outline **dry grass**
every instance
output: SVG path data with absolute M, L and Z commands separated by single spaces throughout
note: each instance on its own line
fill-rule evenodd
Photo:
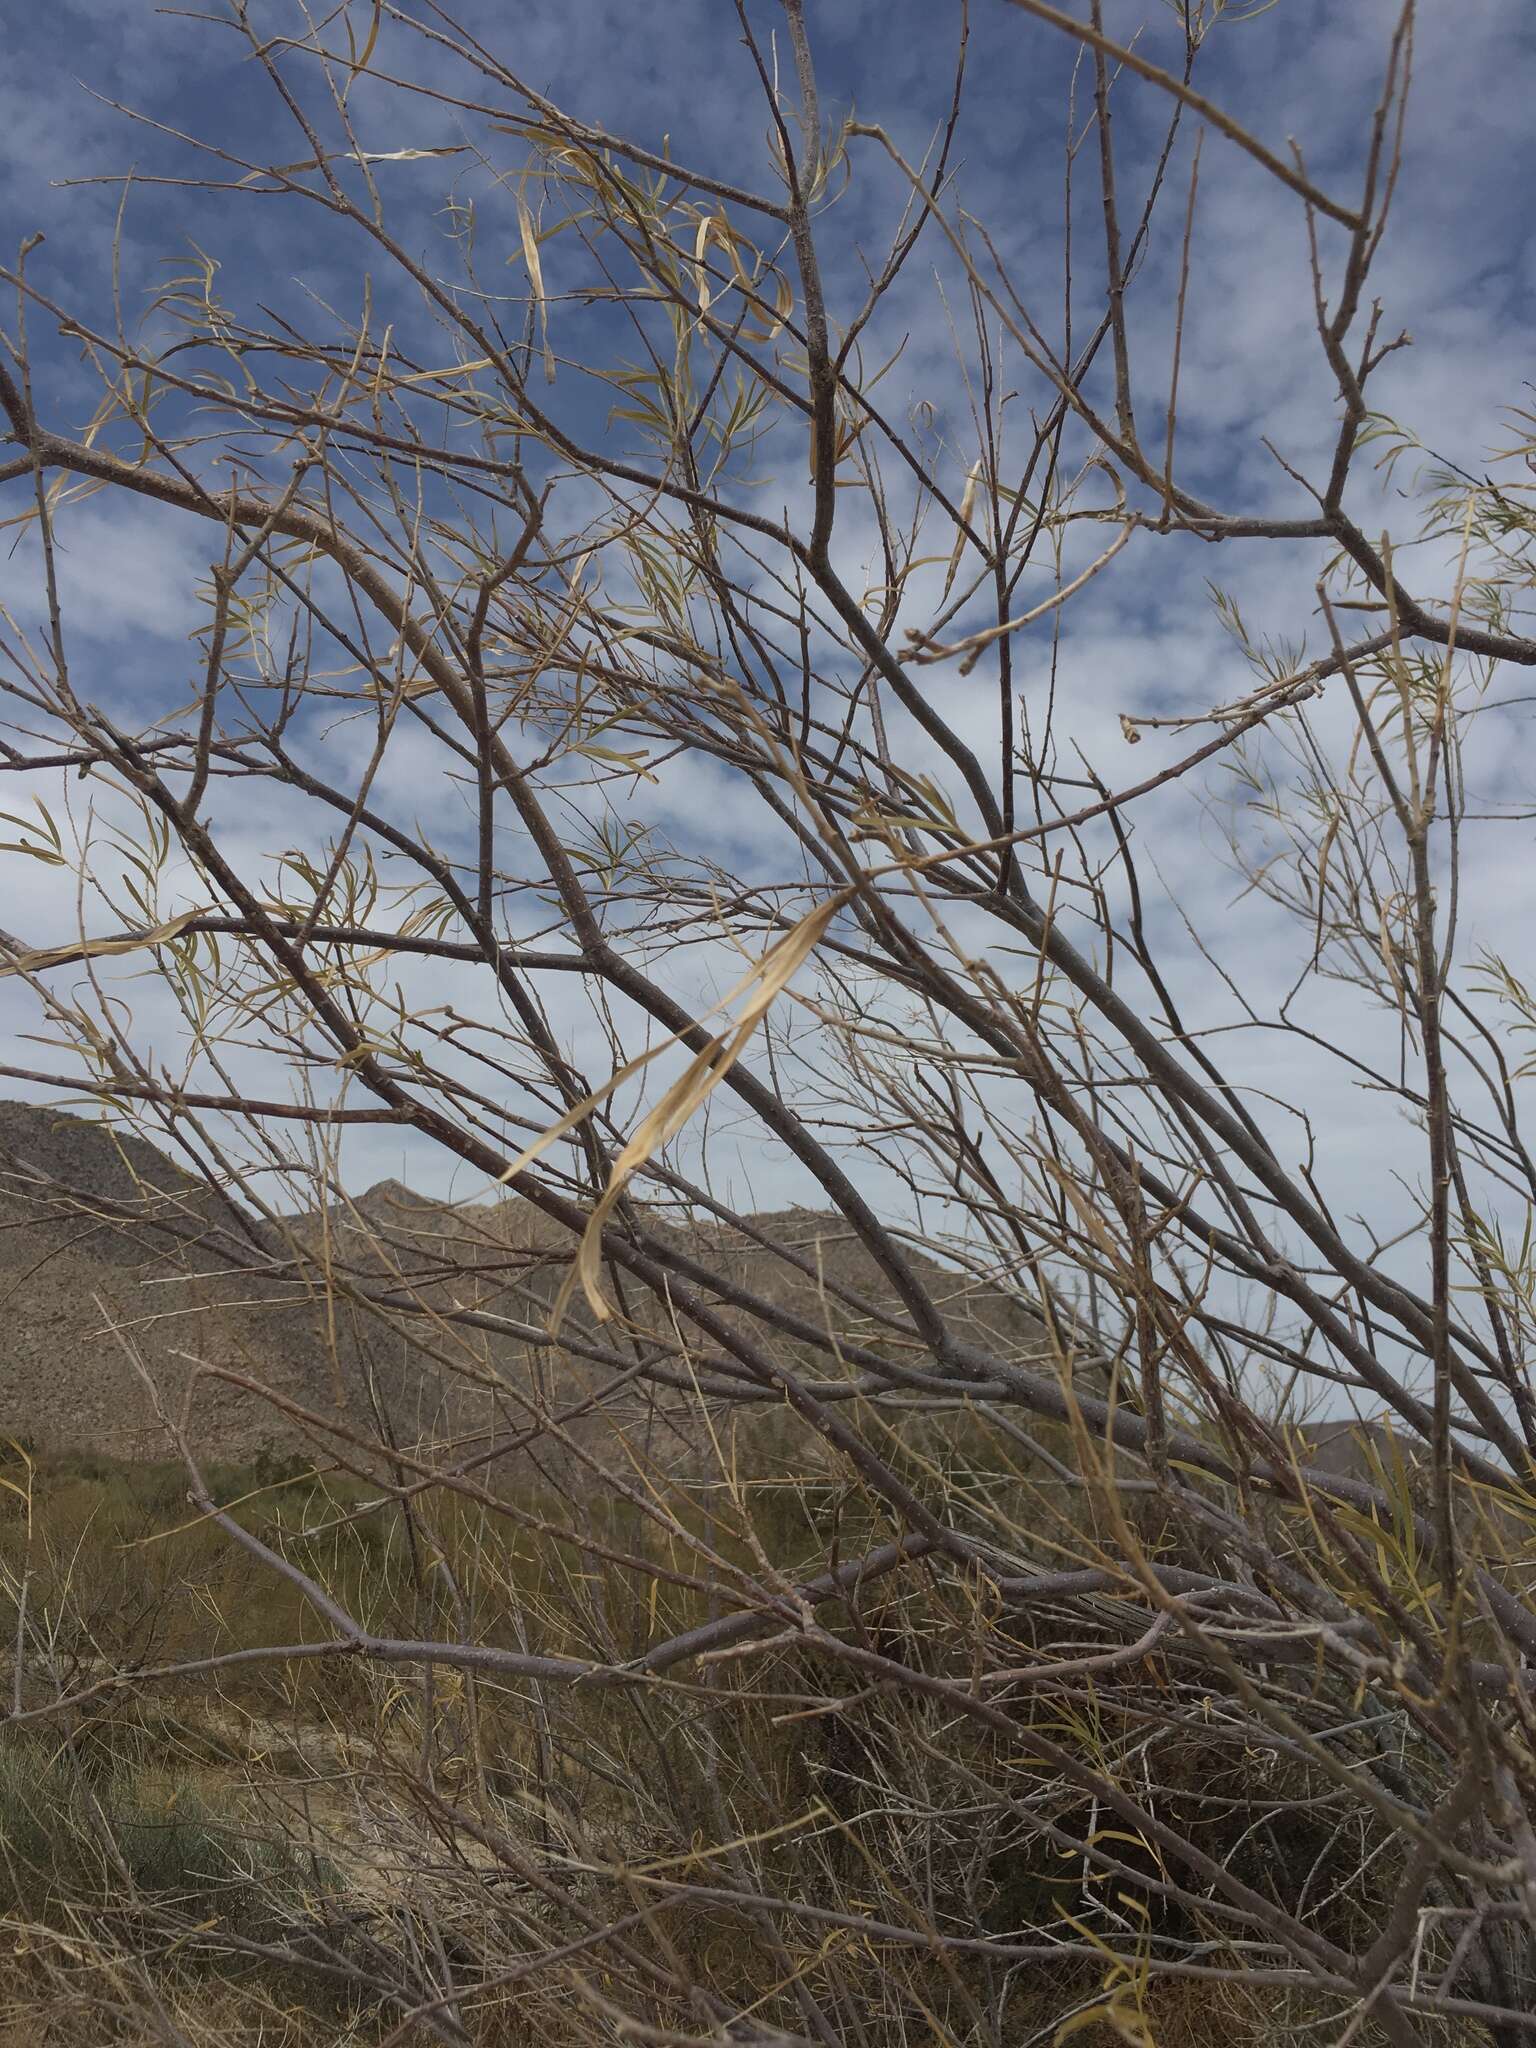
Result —
M 829 1715 L 816 1662 L 791 1647 L 741 1668 L 720 1665 L 707 1698 L 591 1693 L 551 1705 L 526 1689 L 383 1672 L 358 1662 L 258 1664 L 205 1684 L 139 1684 L 2 1740 L 0 1810 L 11 1953 L 0 1976 L 12 2009 L 104 2014 L 163 2001 L 190 2040 L 303 2042 L 387 2035 L 401 2005 L 368 1989 L 374 1977 L 430 1995 L 446 1955 L 463 2037 L 486 2045 L 593 2040 L 594 2017 L 555 1975 L 494 1989 L 551 1909 L 507 1870 L 503 1845 L 534 1842 L 599 1922 L 633 1915 L 655 1873 L 689 1866 L 694 1882 L 811 1903 L 836 1900 L 870 1923 L 919 1931 L 932 1911 L 991 1940 L 1067 1935 L 1106 1902 L 1178 1937 L 1202 1931 L 1123 1877 L 1110 1895 L 996 1799 L 1031 1782 L 1026 1723 L 1015 1745 L 964 1732 L 940 1704 L 873 1693 Z M 703 1617 L 705 1603 L 644 1570 L 685 1560 L 624 1503 L 607 1503 L 601 1534 L 637 1564 L 595 1574 L 557 1533 L 561 1503 L 538 1503 L 552 1530 L 539 1535 L 452 1496 L 411 1525 L 357 1478 L 266 1462 L 212 1474 L 219 1499 L 383 1635 L 422 1627 L 421 1544 L 453 1574 L 457 1625 L 469 1639 L 515 1646 L 522 1630 L 574 1655 L 603 1641 L 616 1660 Z M 26 1694 L 76 1689 L 101 1673 L 313 1634 L 298 1588 L 250 1567 L 222 1530 L 190 1516 L 176 1470 L 57 1456 L 31 1470 L 30 1508 L 10 1497 L 0 1547 L 11 1598 L 0 1628 L 13 1635 L 26 1556 L 29 1617 L 51 1616 L 52 1666 L 28 1659 Z M 1279 1825 L 1286 1788 L 1274 1776 L 1270 1817 L 1256 1827 L 1241 1754 L 1215 1732 L 1153 1724 L 1161 1808 L 1256 1885 L 1338 1884 L 1329 1929 L 1346 1939 L 1382 1910 L 1394 1865 L 1337 1823 L 1303 1769 L 1293 1772 L 1294 1820 Z M 1124 1974 L 1072 1956 L 1028 1967 L 1006 2004 L 1018 2037 L 1112 1993 L 1123 2025 L 1138 2011 L 1168 2048 L 1271 2039 L 1288 1995 L 1229 1983 L 1148 1981 L 1127 2004 Z M 828 1929 L 845 1995 L 892 2040 L 912 2038 L 932 2012 L 961 2040 L 988 1969 L 911 1946 L 866 1943 Z M 784 1938 L 811 1933 L 717 1895 L 669 1916 L 664 1952 L 742 2009 L 783 2007 Z M 699 1499 L 697 1526 L 789 1572 L 820 1551 L 830 1499 L 770 1465 L 741 1483 L 744 1523 Z M 828 1617 L 921 1668 L 953 1632 L 952 1592 L 935 1585 Z M 1109 1703 L 1098 1725 L 1068 1702 L 1041 1700 L 1034 1724 L 1112 1762 L 1135 1728 Z M 972 1430 L 965 1473 L 975 1511 L 997 1512 L 1025 1482 L 1000 1463 L 987 1477 Z M 957 1457 L 953 1426 L 908 1452 L 915 1463 Z M 1160 1860 L 1127 1840 L 1123 1859 L 1156 1880 Z M 1091 1832 L 1069 1798 L 1054 1820 Z M 850 1543 L 873 1535 L 843 1504 Z M 701 1844 L 755 1841 L 749 1857 Z

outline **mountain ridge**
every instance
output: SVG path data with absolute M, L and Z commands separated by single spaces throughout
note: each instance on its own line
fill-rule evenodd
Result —
M 554 1346 L 543 1330 L 574 1255 L 575 1241 L 521 1198 L 439 1203 L 393 1178 L 315 1211 L 258 1219 L 144 1138 L 51 1106 L 0 1100 L 0 1432 L 35 1444 L 135 1458 L 167 1456 L 170 1442 L 143 1382 L 149 1378 L 174 1413 L 197 1381 L 187 1429 L 198 1448 L 232 1458 L 315 1440 L 317 1415 L 339 1428 L 417 1446 L 532 1431 L 545 1411 L 579 1405 L 605 1378 L 588 1354 L 607 1345 L 577 1296 Z M 711 1221 L 656 1224 L 718 1286 L 717 1313 L 738 1328 L 748 1313 L 730 1300 L 734 1282 L 822 1330 L 834 1316 L 840 1336 L 901 1356 L 911 1351 L 887 1283 L 840 1216 L 793 1208 L 732 1226 Z M 1014 1352 L 1041 1350 L 1039 1322 L 998 1291 L 920 1259 L 954 1316 Z M 661 1399 L 650 1385 L 606 1409 L 633 1419 Z M 697 1408 L 688 1368 L 678 1368 L 672 1408 Z M 639 1309 L 656 1343 L 668 1340 L 667 1321 L 653 1302 Z M 790 1255 L 773 1257 L 754 1238 L 774 1234 Z M 813 1376 L 823 1378 L 834 1361 L 818 1353 Z
M 650 1452 L 660 1443 L 685 1460 L 702 1452 L 695 1366 L 662 1367 L 616 1402 L 595 1362 L 606 1343 L 577 1295 L 555 1344 L 545 1327 L 574 1255 L 575 1241 L 519 1197 L 442 1203 L 391 1177 L 327 1207 L 260 1220 L 139 1135 L 50 1106 L 0 1100 L 0 1435 L 40 1448 L 158 1461 L 173 1447 L 144 1382 L 177 1414 L 196 1380 L 185 1422 L 195 1449 L 226 1460 L 383 1438 L 405 1450 L 549 1438 L 576 1445 L 643 1420 Z M 740 1329 L 748 1317 L 730 1298 L 736 1285 L 841 1338 L 910 1363 L 913 1348 L 887 1283 L 841 1216 L 793 1207 L 740 1220 L 658 1224 L 695 1267 L 714 1277 L 718 1317 Z M 950 1318 L 1016 1358 L 1048 1350 L 1038 1319 L 994 1288 L 916 1255 Z M 1296 1434 L 1308 1464 L 1344 1476 L 1370 1476 L 1370 1450 L 1389 1452 L 1383 1425 L 1339 1419 L 1301 1424 Z M 812 1382 L 825 1381 L 831 1360 L 788 1339 L 787 1350 Z

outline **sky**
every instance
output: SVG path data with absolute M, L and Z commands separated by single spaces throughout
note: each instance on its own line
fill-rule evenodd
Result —
M 0 253 L 41 232 L 28 272 L 45 292 L 100 319 L 111 307 L 114 235 L 129 316 L 202 250 L 217 252 L 227 299 L 288 312 L 356 299 L 359 257 L 291 205 L 149 184 L 122 186 L 72 183 L 86 173 L 184 171 L 186 154 L 171 137 L 127 120 L 112 101 L 259 161 L 295 158 L 293 134 L 256 71 L 217 26 L 127 0 L 67 0 L 12 20 L 0 90 Z M 1536 294 L 1536 133 L 1529 120 L 1536 20 L 1525 0 L 1426 0 L 1417 17 L 1414 90 L 1395 218 L 1373 276 L 1386 330 L 1414 338 L 1379 374 L 1374 397 L 1438 456 L 1481 472 L 1528 388 Z M 1205 143 L 1182 354 L 1184 483 L 1220 502 L 1274 515 L 1307 510 L 1278 460 L 1317 474 L 1331 441 L 1337 410 L 1316 339 L 1300 210 L 1250 161 L 1212 135 Z M 1208 601 L 1217 580 L 1260 635 L 1316 640 L 1317 551 L 1184 542 L 1131 549 L 1069 615 L 1056 719 L 1058 752 L 1077 746 L 1112 786 L 1149 774 L 1192 742 L 1153 730 L 1132 755 L 1121 716 L 1191 714 L 1243 694 L 1253 683 Z M 764 182 L 762 97 L 726 0 L 530 0 L 515 9 L 476 0 L 457 16 L 566 110 L 749 184 Z M 1265 10 L 1232 4 L 1202 55 L 1199 89 L 1280 152 L 1294 139 L 1317 183 L 1350 195 L 1397 8 L 1380 0 L 1280 0 Z M 61 591 L 81 692 L 130 717 L 190 694 L 207 541 L 172 518 L 95 497 L 70 511 Z M 974 0 L 956 195 L 1045 302 L 1063 261 L 1059 188 L 1072 46 L 1002 0 Z M 1225 855 L 1221 822 L 1231 783 L 1213 772 L 1204 807 L 1183 791 L 1137 809 L 1138 855 L 1169 895 L 1154 908 L 1183 999 L 1211 1029 L 1236 1022 L 1229 994 L 1185 933 L 1186 915 L 1236 981 L 1275 1002 L 1305 961 L 1306 936 L 1240 883 Z M 806 0 L 825 113 L 877 123 L 915 161 L 949 107 L 958 8 L 947 0 Z M 1391 1175 L 1420 1175 L 1419 1137 L 1317 1048 L 1251 1033 L 1231 1056 L 1281 1128 L 1298 1102 L 1312 1108 L 1320 1171 L 1339 1210 L 1392 1225 Z M 1468 758 L 1490 824 L 1468 831 L 1464 959 L 1483 944 L 1528 951 L 1536 878 L 1531 852 L 1532 760 L 1514 713 L 1491 720 Z M 892 413 L 925 404 L 956 491 L 969 458 L 937 246 L 894 295 L 880 339 L 904 344 L 886 383 Z M 711 851 L 754 880 L 782 855 L 697 764 L 635 795 L 636 812 L 686 850 L 706 827 Z M 824 226 L 843 304 L 857 300 L 857 253 L 887 233 L 902 191 L 869 150 L 850 200 Z M 1146 257 L 1132 316 L 1139 358 L 1161 371 L 1169 350 L 1183 185 Z M 366 148 L 451 149 L 459 132 L 453 110 L 416 102 L 404 128 L 398 102 L 364 79 L 352 106 Z M 69 877 L 0 854 L 1 924 L 37 944 L 69 915 Z M 380 170 L 404 239 L 427 247 L 462 165 L 436 158 Z M 59 427 L 78 432 L 94 400 L 77 352 L 31 316 L 40 408 Z M 1391 1028 L 1348 991 L 1316 986 L 1307 1019 L 1320 1037 L 1392 1059 Z M 383 790 L 451 831 L 460 800 L 427 754 L 401 754 Z M 1177 60 L 1172 17 L 1160 0 L 1105 0 L 1105 29 L 1163 63 Z M 1160 133 L 1156 95 L 1127 92 L 1117 130 L 1127 191 L 1144 186 Z M 349 1157 L 358 1182 L 403 1172 L 436 1192 L 446 1169 L 382 1134 L 358 1138 Z M 22 532 L 0 556 L 0 601 L 31 631 L 42 616 L 37 559 Z M 787 1162 L 749 1135 L 737 1162 L 742 1185 L 766 1208 L 803 1192 Z M 229 843 L 256 860 L 313 828 L 277 809 L 223 820 Z M 986 740 L 993 699 L 947 670 L 935 673 L 960 724 Z M 551 402 L 574 431 L 601 433 L 601 414 L 578 381 L 565 376 Z M 7 997 L 0 1058 L 37 1062 L 24 1002 Z M 551 1014 L 580 1057 L 602 1064 L 589 1018 L 558 1009 Z M 850 518 L 839 533 L 839 565 L 857 587 L 868 535 Z M 1387 488 L 1361 498 L 1383 526 L 1412 524 L 1412 510 Z M 1094 163 L 1082 153 L 1077 233 L 1093 231 Z M 1023 650 L 1026 704 L 1046 687 L 1034 644 Z M 509 205 L 487 197 L 488 232 L 515 233 Z M 276 30 L 301 18 L 284 0 L 258 10 Z M 756 0 L 749 12 L 766 37 L 779 10 Z M 0 489 L 0 520 L 21 508 L 15 484 Z M 1343 730 L 1331 702 L 1316 709 L 1324 734 Z M 405 49 L 386 28 L 379 65 Z M 703 989 L 721 963 L 697 963 Z M 353 4 L 359 37 L 372 10 Z

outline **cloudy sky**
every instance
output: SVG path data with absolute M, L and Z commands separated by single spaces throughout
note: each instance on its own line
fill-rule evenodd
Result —
M 1524 0 L 1426 0 L 1418 19 L 1408 145 L 1392 228 L 1373 275 L 1386 330 L 1414 336 L 1379 374 L 1374 397 L 1437 455 L 1482 473 L 1528 389 L 1536 292 L 1536 134 L 1529 120 L 1536 22 Z M 185 148 L 109 106 L 116 101 L 254 161 L 291 161 L 301 153 L 281 107 L 228 32 L 130 0 L 67 1 L 13 20 L 0 90 L 0 216 L 6 261 L 27 233 L 45 234 L 29 272 L 43 292 L 97 320 L 109 317 L 121 185 L 69 183 L 87 173 L 186 174 Z M 1275 457 L 1317 476 L 1336 427 L 1336 401 L 1314 328 L 1301 210 L 1256 164 L 1212 136 L 1205 143 L 1183 352 L 1183 482 L 1227 507 L 1278 516 L 1310 509 Z M 1242 695 L 1253 681 L 1214 616 L 1204 585 L 1218 579 L 1259 635 L 1320 643 L 1311 592 L 1322 561 L 1315 549 L 1226 545 L 1219 553 L 1186 541 L 1133 548 L 1068 617 L 1055 720 L 1058 755 L 1077 744 L 1110 785 L 1137 780 L 1190 745 L 1190 737 L 1152 732 L 1132 755 L 1121 714 L 1191 714 Z M 763 96 L 727 0 L 529 0 L 517 7 L 469 0 L 457 18 L 568 112 L 765 189 Z M 64 608 L 80 694 L 145 720 L 190 695 L 207 539 L 171 518 L 95 496 L 62 524 Z M 1397 7 L 1380 0 L 1279 0 L 1266 10 L 1233 3 L 1202 56 L 1199 88 L 1281 153 L 1293 137 L 1315 182 L 1352 198 Z M 991 231 L 1014 275 L 1049 305 L 1062 269 L 1062 142 L 1074 80 L 1072 45 L 1002 0 L 974 0 L 955 198 Z M 217 253 L 227 300 L 296 316 L 317 301 L 353 304 L 361 284 L 358 252 L 296 205 L 142 183 L 121 214 L 121 289 L 130 318 L 201 250 Z M 916 161 L 949 108 L 958 8 L 944 0 L 806 0 L 827 116 L 852 108 Z M 1134 822 L 1145 875 L 1159 877 L 1234 978 L 1273 1004 L 1305 961 L 1306 937 L 1240 885 L 1222 854 L 1219 772 L 1204 808 L 1184 792 L 1142 805 Z M 1387 1181 L 1420 1172 L 1417 1137 L 1320 1053 L 1254 1033 L 1224 1051 L 1254 1088 L 1316 1111 L 1323 1175 L 1339 1207 L 1393 1220 Z M 1468 759 L 1488 825 L 1469 831 L 1462 957 L 1493 943 L 1519 958 L 1536 904 L 1530 825 L 1509 820 L 1536 799 L 1518 712 L 1492 719 Z M 925 407 L 957 491 L 971 452 L 942 283 L 955 310 L 953 270 L 935 242 L 885 310 L 882 344 L 905 344 L 886 385 L 891 413 Z M 734 818 L 699 768 L 636 797 L 649 820 L 686 847 L 707 819 L 712 850 L 751 877 L 779 857 L 769 838 Z M 827 220 L 836 313 L 859 301 L 858 250 L 882 247 L 904 195 L 871 147 L 846 206 Z M 1134 338 L 1165 376 L 1191 129 L 1172 165 L 1173 200 L 1138 278 Z M 463 137 L 453 108 L 397 98 L 365 79 L 351 104 L 366 149 L 450 149 Z M 73 916 L 68 879 L 13 858 L 0 872 L 6 929 L 47 944 Z M 52 425 L 79 432 L 95 401 L 79 353 L 31 316 L 39 404 Z M 388 168 L 387 192 L 405 240 L 430 241 L 460 165 L 435 158 Z M 1211 1029 L 1239 1014 L 1169 908 L 1158 907 L 1182 995 Z M 1391 1031 L 1350 993 L 1317 987 L 1306 1016 L 1320 1035 L 1392 1059 Z M 1154 92 L 1125 91 L 1118 132 L 1127 190 L 1144 187 L 1167 108 Z M 1177 62 L 1175 23 L 1161 0 L 1105 0 L 1106 30 L 1162 63 Z M 424 753 L 396 762 L 383 791 L 451 830 L 460 800 Z M 29 632 L 43 615 L 36 554 L 16 531 L 0 564 L 0 600 Z M 228 842 L 257 859 L 310 830 L 298 812 L 224 820 Z M 765 1207 L 801 1192 L 785 1163 L 748 1139 L 739 1169 Z M 439 1171 L 381 1135 L 353 1147 L 356 1177 Z M 376 61 L 446 86 L 454 68 L 387 28 Z M 956 723 L 985 741 L 994 698 L 942 670 Z M 574 431 L 601 431 L 591 399 L 565 378 L 556 403 Z M 14 1000 L 3 1028 L 17 1064 L 45 1064 L 20 1036 L 37 1022 Z M 1077 233 L 1094 229 L 1094 162 L 1079 154 Z M 1401 499 L 1361 491 L 1376 526 L 1414 523 Z M 838 565 L 857 588 L 866 533 L 847 523 Z M 601 1064 L 585 1020 L 556 1012 L 578 1055 Z M 257 10 L 272 32 L 300 27 L 299 9 L 274 2 Z M 1025 650 L 1025 697 L 1043 688 L 1044 662 Z M 779 10 L 756 0 L 748 11 L 767 40 Z M 1094 318 L 1091 245 L 1079 319 Z M 1079 121 L 1092 91 L 1087 72 L 1076 77 Z M 509 202 L 489 230 L 516 234 Z M 24 509 L 14 483 L 0 517 Z M 372 9 L 351 7 L 360 38 Z

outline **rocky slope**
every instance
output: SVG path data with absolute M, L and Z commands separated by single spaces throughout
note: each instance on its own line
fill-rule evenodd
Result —
M 522 1201 L 452 1206 L 424 1200 L 394 1181 L 321 1213 L 261 1223 L 149 1143 L 52 1108 L 0 1102 L 0 1433 L 42 1446 L 140 1458 L 170 1453 L 146 1381 L 172 1413 L 185 1413 L 189 1434 L 202 1453 L 232 1459 L 316 1439 L 298 1410 L 404 1446 L 528 1438 L 529 1456 L 558 1455 L 616 1429 L 643 1434 L 646 1454 L 666 1460 L 692 1455 L 701 1442 L 695 1376 L 716 1370 L 707 1354 L 664 1356 L 676 1333 L 654 1301 L 632 1301 L 632 1332 L 595 1331 L 577 1298 L 555 1348 L 539 1340 L 569 1265 L 572 1243 Z M 752 1221 L 749 1235 L 715 1224 L 661 1226 L 724 1291 L 743 1285 L 814 1325 L 918 1367 L 929 1362 L 889 1324 L 890 1291 L 838 1217 L 795 1211 Z M 1040 1329 L 1023 1309 L 994 1292 L 930 1265 L 929 1278 L 967 1332 L 1020 1356 L 1039 1349 Z M 594 1338 L 628 1362 L 662 1360 L 663 1385 L 639 1376 L 613 1396 L 614 1366 L 590 1355 Z M 815 1380 L 836 1374 L 826 1355 L 790 1337 L 774 1341 Z M 757 1238 L 792 1251 L 775 1258 Z

